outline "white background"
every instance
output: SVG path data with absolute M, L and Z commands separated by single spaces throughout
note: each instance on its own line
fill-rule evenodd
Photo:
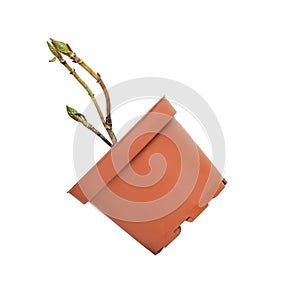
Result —
M 299 154 L 300 44 L 299 40 L 300 18 L 299 1 L 123 1 L 28 1 L 2 2 L 0 9 L 1 41 L 1 132 L 0 275 L 0 297 L 18 297 L 180 297 L 300 297 L 299 191 Z M 99 70 L 108 86 L 133 78 L 150 76 L 171 78 L 190 86 L 202 95 L 213 109 L 221 124 L 226 141 L 227 155 L 225 176 L 229 182 L 225 190 L 195 222 L 183 224 L 181 236 L 155 257 L 90 205 L 82 205 L 65 192 L 77 181 L 73 169 L 73 139 L 76 124 L 66 116 L 65 103 L 83 110 L 89 100 L 85 93 L 58 63 L 48 64 L 51 55 L 44 43 L 50 37 L 69 42 L 78 53 Z

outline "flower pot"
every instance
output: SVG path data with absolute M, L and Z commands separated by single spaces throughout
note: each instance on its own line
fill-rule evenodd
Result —
M 181 230 L 180 225 L 185 221 L 193 221 L 208 205 L 209 201 L 220 193 L 226 182 L 211 162 L 174 117 L 176 111 L 166 98 L 162 98 L 134 127 L 75 184 L 69 192 L 71 194 L 83 203 L 89 202 L 94 205 L 130 235 L 155 254 L 165 247 L 178 236 Z

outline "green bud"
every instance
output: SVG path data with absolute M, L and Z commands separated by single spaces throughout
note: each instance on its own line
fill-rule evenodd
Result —
M 68 55 L 72 54 L 72 52 L 69 46 L 63 42 L 58 41 L 51 38 L 52 39 L 50 39 L 53 45 L 57 50 L 63 54 Z
M 80 121 L 81 119 L 81 117 L 80 117 L 78 112 L 75 109 L 68 106 L 66 106 L 67 112 L 70 117 L 76 121 Z
M 47 44 L 49 49 L 54 56 L 58 58 L 61 58 L 61 56 L 57 51 L 54 46 L 47 41 Z
M 70 114 L 73 115 L 78 114 L 78 111 L 75 109 L 71 107 L 67 106 L 66 107 L 67 111 L 70 116 Z
M 68 106 L 66 106 L 67 112 L 69 116 L 73 119 L 78 122 L 81 122 L 84 126 L 89 127 L 90 125 L 87 121 L 84 115 L 80 113 L 75 109 Z

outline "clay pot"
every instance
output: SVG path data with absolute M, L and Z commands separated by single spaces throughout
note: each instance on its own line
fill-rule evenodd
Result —
M 109 152 L 100 159 L 94 167 L 73 186 L 69 193 L 85 204 L 89 202 L 95 206 L 129 234 L 147 248 L 155 254 L 165 247 L 178 236 L 181 230 L 180 225 L 185 221 L 193 221 L 208 205 L 209 201 L 220 193 L 226 183 L 222 176 L 185 130 L 174 117 L 176 111 L 166 98 L 161 98 L 153 107 Z

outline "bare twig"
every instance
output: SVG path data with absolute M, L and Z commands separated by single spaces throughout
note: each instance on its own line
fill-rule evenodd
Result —
M 76 121 L 81 123 L 87 128 L 93 132 L 102 139 L 105 143 L 111 147 L 112 147 L 112 144 L 106 139 L 104 135 L 99 132 L 95 127 L 88 122 L 83 114 L 78 113 L 75 109 L 68 106 L 66 106 L 67 112 L 70 117 Z
M 78 64 L 88 72 L 92 77 L 96 79 L 96 81 L 100 86 L 104 93 L 106 101 L 106 116 L 105 123 L 104 125 L 102 117 L 101 120 L 112 140 L 112 141 L 114 145 L 117 141 L 112 129 L 111 108 L 111 104 L 110 97 L 105 84 L 104 83 L 99 73 L 94 71 L 91 67 L 90 67 L 80 58 L 74 53 L 69 45 L 62 42 L 51 39 L 51 41 L 56 50 L 72 59 L 73 62 Z

